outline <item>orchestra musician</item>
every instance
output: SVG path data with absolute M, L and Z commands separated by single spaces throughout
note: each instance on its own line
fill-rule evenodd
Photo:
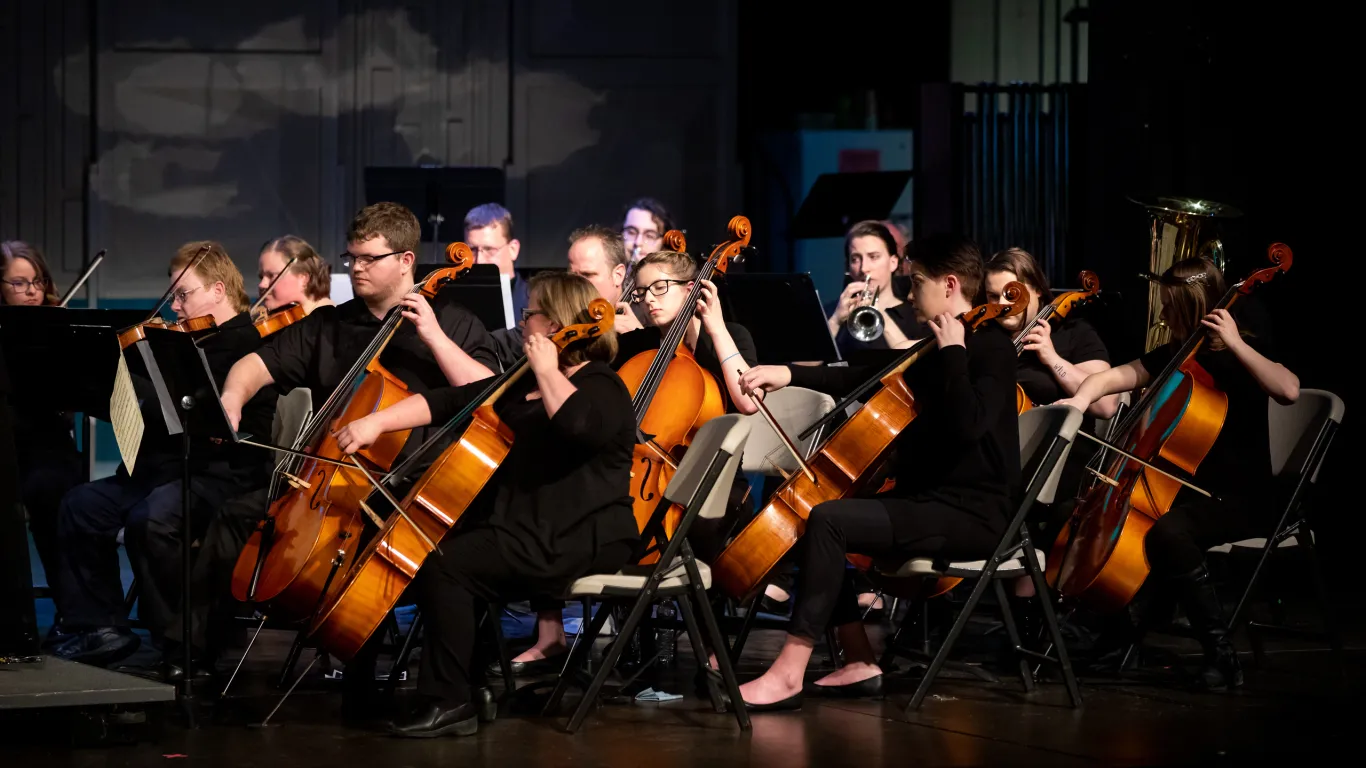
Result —
M 526 280 L 518 275 L 514 266 L 520 252 L 520 241 L 514 238 L 513 220 L 511 212 L 497 203 L 488 203 L 471 208 L 464 220 L 464 240 L 474 253 L 478 264 L 493 264 L 498 266 L 501 275 L 510 279 L 513 318 L 519 317 L 528 300 L 528 285 Z
M 827 322 L 842 357 L 847 358 L 856 350 L 873 349 L 907 349 L 915 339 L 921 338 L 925 331 L 915 319 L 914 309 L 894 293 L 894 279 L 901 261 L 896 238 L 882 222 L 868 220 L 859 222 L 850 228 L 845 237 L 845 250 L 848 272 L 853 279 L 843 290 Z M 883 335 L 870 341 L 861 341 L 850 335 L 846 325 L 853 309 L 870 304 L 883 316 Z M 870 302 L 864 301 L 862 296 L 871 284 L 877 300 Z
M 593 573 L 614 572 L 627 562 L 639 537 L 629 498 L 629 477 L 635 430 L 629 391 L 608 364 L 616 353 L 614 332 L 568 345 L 561 353 L 549 337 L 566 325 L 591 322 L 587 306 L 599 293 L 585 278 L 562 272 L 543 272 L 531 279 L 530 303 L 525 312 L 525 355 L 534 377 L 524 376 L 493 407 L 515 435 L 511 450 L 480 499 L 484 509 L 471 511 L 428 558 L 418 579 L 426 635 L 418 682 L 419 706 L 388 726 L 393 735 L 412 737 L 474 734 L 481 719 L 487 723 L 495 713 L 491 692 L 483 684 L 484 663 L 479 659 L 477 629 L 488 604 L 562 592 L 574 579 Z M 371 444 L 381 433 L 448 421 L 469 396 L 457 389 L 436 389 L 350 423 L 338 432 L 339 445 L 349 453 Z
M 833 624 L 846 657 L 846 665 L 809 687 L 814 694 L 836 696 L 876 695 L 882 691 L 882 676 L 864 630 L 846 563 L 846 553 L 903 558 L 922 556 L 969 560 L 993 551 L 1009 518 L 1020 477 L 1017 418 L 1014 406 L 1016 356 L 1008 332 L 993 322 L 968 335 L 958 316 L 974 307 L 985 277 L 983 261 L 974 243 L 956 238 L 937 237 L 911 243 L 911 298 L 918 316 L 933 332 L 938 350 L 906 369 L 904 376 L 916 399 L 918 416 L 897 438 L 893 472 L 897 484 L 891 492 L 866 499 L 843 499 L 819 504 L 811 510 L 797 554 L 799 564 L 798 585 L 789 632 L 778 658 L 762 676 L 740 687 L 745 704 L 753 710 L 793 709 L 801 706 L 804 674 L 815 642 Z M 849 391 L 876 369 L 766 365 L 751 369 L 741 380 L 746 390 L 773 391 L 792 384 L 822 391 Z
M 262 305 L 268 312 L 293 303 L 300 305 L 307 315 L 319 306 L 334 304 L 330 297 L 331 273 L 327 264 L 308 242 L 296 235 L 285 235 L 269 240 L 263 245 L 258 258 L 258 295 L 270 290 Z M 295 260 L 286 275 L 276 280 L 291 258 Z
M 153 426 L 160 416 L 143 419 L 148 428 L 131 475 L 122 463 L 114 476 L 75 487 L 61 501 L 59 516 L 59 597 L 64 627 L 74 635 L 53 651 L 60 658 L 108 666 L 134 652 L 141 642 L 128 627 L 120 581 L 116 538 L 121 528 L 129 558 L 140 585 L 139 616 L 148 624 L 157 645 L 178 612 L 182 579 L 180 567 L 183 525 L 181 439 Z M 234 363 L 261 344 L 247 311 L 249 305 L 241 274 L 221 244 L 203 241 L 184 244 L 169 264 L 169 277 L 179 277 L 170 305 L 179 320 L 211 316 L 217 325 L 210 335 L 197 341 L 216 380 L 221 383 Z M 191 451 L 194 539 L 203 533 L 214 509 L 241 489 L 264 483 L 269 473 L 269 456 L 241 445 L 214 445 L 207 442 Z M 263 392 L 239 408 L 244 431 L 267 435 L 273 419 L 275 395 Z M 162 672 L 170 678 L 178 674 L 178 667 L 168 662 Z
M 628 203 L 624 211 L 621 233 L 625 248 L 629 255 L 629 264 L 633 267 L 642 258 L 658 251 L 664 247 L 663 238 L 665 234 L 676 226 L 671 216 L 662 203 L 652 197 L 643 197 Z
M 1151 571 L 1147 584 L 1174 595 L 1188 618 L 1203 648 L 1203 669 L 1193 681 L 1196 688 L 1219 690 L 1242 685 L 1242 671 L 1227 632 L 1224 614 L 1203 555 L 1209 547 L 1265 534 L 1273 523 L 1275 510 L 1265 500 L 1277 498 L 1271 469 L 1267 398 L 1286 405 L 1297 401 L 1300 382 L 1294 373 L 1272 359 L 1274 352 L 1269 319 L 1256 297 L 1244 297 L 1229 310 L 1211 309 L 1226 292 L 1224 276 L 1209 258 L 1193 258 L 1179 261 L 1153 280 L 1161 286 L 1162 319 L 1171 329 L 1170 340 L 1139 359 L 1087 377 L 1072 397 L 1058 401 L 1084 410 L 1107 395 L 1142 388 L 1165 367 L 1184 342 L 1203 327 L 1211 336 L 1194 359 L 1214 378 L 1214 386 L 1228 396 L 1227 415 L 1215 443 L 1196 471 L 1195 483 L 1215 496 L 1209 499 L 1183 487 L 1170 508 L 1148 532 L 1143 545 Z
M 36 408 L 31 405 L 13 409 L 15 434 L 23 437 L 23 450 L 18 453 L 19 497 L 27 513 L 29 529 L 55 601 L 61 595 L 55 584 L 60 574 L 56 553 L 58 510 L 63 495 L 81 482 L 83 473 L 77 448 L 72 433 L 73 415 L 52 409 Z M 39 249 L 23 241 L 0 242 L 0 304 L 15 306 L 57 305 L 58 300 L 51 274 Z M 54 623 L 49 640 L 66 640 L 60 626 L 61 605 L 57 603 L 58 621 Z M 38 362 L 11 360 L 11 366 Z
M 618 308 L 613 330 L 620 334 L 641 328 L 648 319 L 643 304 L 627 302 L 629 298 L 621 293 L 630 269 L 621 235 L 613 229 L 599 225 L 590 225 L 575 230 L 569 235 L 568 270 L 589 280 L 602 296 Z M 524 341 L 520 324 L 512 328 L 495 330 L 492 334 L 496 344 L 499 361 L 505 370 L 516 364 L 523 354 Z
M 222 405 L 235 426 L 242 403 L 271 385 L 285 392 L 301 386 L 309 388 L 316 412 L 367 348 L 391 311 L 400 311 L 407 323 L 401 324 L 379 358 L 385 368 L 400 379 L 412 394 L 422 394 L 440 386 L 459 386 L 486 379 L 498 365 L 492 339 L 473 312 L 442 296 L 430 303 L 412 288 L 421 227 L 415 215 L 401 204 L 382 202 L 365 207 L 354 216 L 347 234 L 347 249 L 340 259 L 349 270 L 354 298 L 339 305 L 319 307 L 302 321 L 293 324 L 268 337 L 258 351 L 243 358 L 229 373 L 221 395 Z M 370 708 L 376 647 L 363 649 L 348 666 L 345 707 L 360 717 Z M 402 460 L 429 438 L 430 431 L 414 430 L 399 455 Z M 410 479 L 418 477 L 440 450 L 440 444 L 412 464 Z M 230 584 L 231 573 L 223 581 Z

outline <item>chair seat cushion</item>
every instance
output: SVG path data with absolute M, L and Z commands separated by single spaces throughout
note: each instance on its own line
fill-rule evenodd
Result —
M 882 574 L 899 578 L 920 577 L 938 577 L 945 576 L 963 578 L 977 578 L 986 567 L 987 560 L 939 562 L 932 558 L 921 557 L 909 559 L 898 566 L 884 567 L 886 564 L 876 566 Z M 1000 564 L 995 574 L 998 578 L 1016 577 L 1027 573 L 1021 558 L 1017 556 Z M 1045 557 L 1042 550 L 1035 549 L 1036 556 L 1040 570 L 1045 569 Z
M 576 580 L 564 596 L 566 598 L 574 598 L 599 595 L 635 595 L 644 589 L 650 575 L 653 571 L 653 566 L 647 567 L 629 567 L 615 573 L 590 575 Z M 681 591 L 689 586 L 687 570 L 679 562 L 660 584 L 660 593 Z M 712 581 L 710 570 L 705 562 L 696 561 L 704 589 L 709 589 Z
M 1263 538 L 1252 538 L 1235 542 L 1222 544 L 1209 548 L 1206 552 L 1229 554 L 1234 548 L 1260 550 L 1266 547 L 1267 540 Z M 1277 548 L 1298 547 L 1298 537 L 1290 536 L 1281 541 Z M 1310 540 L 1316 543 L 1316 537 L 1311 530 Z

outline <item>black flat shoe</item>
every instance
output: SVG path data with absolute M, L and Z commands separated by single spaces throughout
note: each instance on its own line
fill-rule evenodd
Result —
M 799 693 L 785 699 L 766 704 L 752 704 L 744 702 L 746 710 L 752 713 L 801 710 L 803 703 L 803 694 Z M 722 701 L 728 710 L 731 706 L 731 701 L 727 693 L 721 693 Z
M 541 659 L 529 661 L 510 661 L 511 672 L 514 677 L 548 674 L 558 674 L 562 669 L 566 656 L 567 651 Z M 489 666 L 487 671 L 489 675 L 499 677 L 503 676 L 501 666 L 495 662 Z
M 498 713 L 498 703 L 494 696 L 491 688 L 486 686 L 478 688 L 475 692 L 475 701 L 478 707 L 478 718 L 480 723 L 491 723 L 495 721 Z
M 806 690 L 814 695 L 832 698 L 855 698 L 881 696 L 883 692 L 883 676 L 880 674 L 858 682 L 841 685 L 820 685 L 812 682 L 806 686 Z
M 432 738 L 444 736 L 468 736 L 477 733 L 479 722 L 478 708 L 472 702 L 467 702 L 455 708 L 446 708 L 434 701 L 420 708 L 410 715 L 401 719 L 397 719 L 389 724 L 388 733 L 393 736 L 407 738 Z

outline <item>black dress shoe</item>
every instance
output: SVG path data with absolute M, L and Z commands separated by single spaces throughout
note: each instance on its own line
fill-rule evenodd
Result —
M 765 704 L 753 704 L 744 701 L 745 709 L 751 713 L 801 710 L 803 703 L 803 694 L 799 693 L 785 699 Z M 728 710 L 731 706 L 731 700 L 728 694 L 722 693 L 722 701 Z
M 107 666 L 130 656 L 140 647 L 140 638 L 127 627 L 104 627 L 79 633 L 57 647 L 52 651 L 54 656 L 67 660 L 98 666 Z
M 388 728 L 390 735 L 407 738 L 432 738 L 451 735 L 458 736 L 474 735 L 478 731 L 479 717 L 478 708 L 471 701 L 454 708 L 447 708 L 436 702 L 430 702 L 407 717 L 393 721 Z
M 478 688 L 475 692 L 475 701 L 478 706 L 478 718 L 481 723 L 491 723 L 495 721 L 498 713 L 498 703 L 490 687 L 485 686 Z
M 841 685 L 820 685 L 812 682 L 806 686 L 807 691 L 814 695 L 833 698 L 855 698 L 881 696 L 883 692 L 883 676 L 880 674 L 858 682 Z
M 162 663 L 161 676 L 164 682 L 172 684 L 179 684 L 184 679 L 183 661 L 169 662 Z M 214 668 L 199 660 L 193 660 L 193 683 L 207 682 L 216 675 Z

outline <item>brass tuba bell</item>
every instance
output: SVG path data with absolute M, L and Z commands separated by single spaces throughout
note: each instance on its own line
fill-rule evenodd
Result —
M 1210 220 L 1241 217 L 1242 213 L 1231 206 L 1207 200 L 1173 197 L 1158 197 L 1129 200 L 1146 208 L 1150 222 L 1150 261 L 1148 269 L 1152 274 L 1160 275 L 1176 262 L 1193 257 L 1209 257 L 1222 272 L 1227 264 L 1222 241 L 1215 236 L 1216 226 Z M 1161 320 L 1161 295 L 1159 285 L 1149 283 L 1148 289 L 1148 315 L 1145 351 L 1149 351 L 1167 342 L 1171 331 Z

